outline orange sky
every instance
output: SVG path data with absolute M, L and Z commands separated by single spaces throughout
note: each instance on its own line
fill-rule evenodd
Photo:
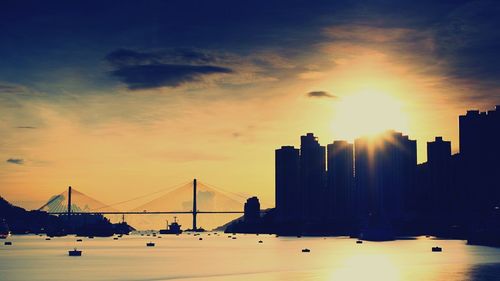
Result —
M 122 86 L 105 92 L 83 88 L 72 94 L 47 98 L 43 93 L 27 99 L 22 95 L 11 95 L 0 104 L 0 159 L 23 159 L 23 164 L 0 163 L 0 195 L 13 202 L 29 208 L 40 205 L 52 195 L 60 193 L 69 185 L 104 202 L 117 202 L 195 178 L 235 192 L 258 196 L 267 208 L 274 203 L 274 150 L 282 145 L 299 145 L 299 136 L 308 132 L 314 132 L 324 146 L 336 139 L 352 139 L 360 135 L 391 128 L 402 131 L 418 141 L 418 162 L 426 161 L 425 142 L 439 135 L 452 142 L 453 152 L 458 151 L 458 115 L 471 108 L 487 109 L 495 106 L 487 100 L 472 100 L 465 98 L 473 90 L 448 79 L 445 74 L 447 65 L 423 60 L 397 43 L 400 38 L 416 31 L 403 29 L 373 29 L 354 26 L 342 26 L 321 31 L 331 40 L 318 44 L 306 54 L 292 61 L 275 52 L 262 55 L 283 68 L 279 77 L 257 77 L 251 67 L 243 67 L 235 78 L 223 75 L 176 88 L 163 87 L 154 89 L 131 91 Z M 235 87 L 220 87 L 216 81 L 233 78 Z M 432 39 L 423 34 L 422 48 L 433 48 Z M 317 97 L 308 97 L 310 91 L 325 91 L 328 95 Z M 290 70 L 297 65 L 303 66 L 300 72 Z M 37 128 L 17 128 L 22 126 L 32 126 Z

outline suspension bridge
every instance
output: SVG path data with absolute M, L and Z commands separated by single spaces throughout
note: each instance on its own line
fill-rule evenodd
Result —
M 193 181 L 170 188 L 163 189 L 141 196 L 107 205 L 70 187 L 65 191 L 53 197 L 45 204 L 38 209 L 56 215 L 67 215 L 69 220 L 72 215 L 88 214 L 99 215 L 150 215 L 173 214 L 190 214 L 192 217 L 192 230 L 198 230 L 197 219 L 197 214 L 243 214 L 243 204 L 246 199 L 244 196 L 232 192 L 226 191 L 211 185 L 201 183 L 195 179 Z M 120 211 L 114 207 L 144 198 L 161 192 L 167 193 L 159 197 L 129 211 Z M 164 210 L 165 202 L 168 198 L 172 203 L 168 205 L 176 205 L 172 202 L 177 202 L 177 210 Z M 187 194 L 191 200 L 186 200 Z

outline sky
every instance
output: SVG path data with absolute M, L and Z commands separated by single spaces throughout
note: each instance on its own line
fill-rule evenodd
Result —
M 453 151 L 458 153 L 458 116 L 470 109 L 488 110 L 500 103 L 500 4 L 496 1 L 408 1 L 404 0 L 342 1 L 19 1 L 3 2 L 0 18 L 0 196 L 27 208 L 39 207 L 52 195 L 61 193 L 69 185 L 103 202 L 117 202 L 196 178 L 236 193 L 259 196 L 264 206 L 272 207 L 274 200 L 274 150 L 283 145 L 299 145 L 300 135 L 313 131 L 323 146 L 338 139 L 352 140 L 359 136 L 389 129 L 401 131 L 418 141 L 418 163 L 426 162 L 426 142 L 439 135 L 452 142 Z

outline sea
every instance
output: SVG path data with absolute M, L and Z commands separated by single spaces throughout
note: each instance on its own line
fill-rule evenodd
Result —
M 442 240 L 431 237 L 419 237 L 387 242 L 371 242 L 365 241 L 361 244 L 347 237 L 278 237 L 274 235 L 230 234 L 209 232 L 197 235 L 184 233 L 178 236 L 172 235 L 133 234 L 124 236 L 115 240 L 111 237 L 89 239 L 72 236 L 58 237 L 47 240 L 45 236 L 31 235 L 15 235 L 0 241 L 0 280 L 13 281 L 62 280 L 66 281 L 89 280 L 135 280 L 139 281 L 168 280 L 274 280 L 278 281 L 301 280 L 307 281 L 318 280 L 425 280 L 430 281 L 479 280 L 500 280 L 500 248 L 467 245 L 465 240 Z M 82 250 L 82 257 L 68 257 L 68 251 L 75 248 Z M 432 247 L 441 247 L 443 252 L 431 252 Z M 146 247 L 148 242 L 156 243 L 154 247 Z M 4 241 L 10 241 L 13 245 L 4 245 Z

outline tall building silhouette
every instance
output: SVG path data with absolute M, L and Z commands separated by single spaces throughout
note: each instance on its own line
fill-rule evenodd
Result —
M 258 198 L 254 196 L 254 197 L 249 198 L 244 205 L 244 221 L 248 223 L 252 223 L 257 222 L 260 220 L 260 203 Z
M 278 222 L 288 222 L 301 219 L 302 204 L 301 202 L 299 173 L 300 151 L 292 146 L 283 146 L 275 151 L 275 198 L 276 214 Z
M 453 167 L 450 141 L 444 141 L 442 137 L 438 136 L 431 142 L 427 142 L 427 163 L 425 163 L 425 174 L 420 175 L 425 178 L 425 185 L 420 185 L 421 191 L 423 193 L 421 205 L 421 209 L 429 215 L 441 218 L 444 216 L 449 216 L 451 212 L 456 209 L 451 205 L 454 205 L 458 199 L 457 194 L 457 190 L 452 187 L 453 183 L 452 179 L 453 171 Z
M 358 194 L 360 208 L 359 209 L 361 216 L 365 216 L 370 214 L 390 219 L 402 219 L 412 207 L 412 196 L 414 196 L 414 184 L 417 161 L 416 154 L 416 141 L 409 138 L 401 133 L 393 131 L 388 131 L 376 137 L 364 137 L 355 140 L 355 184 Z
M 485 112 L 481 112 L 477 110 L 470 110 L 464 115 L 459 116 L 459 131 L 461 167 L 461 187 L 462 191 L 468 198 L 467 206 L 470 214 L 478 214 L 489 212 L 494 208 L 500 206 L 500 191 L 498 187 L 500 180 L 500 167 L 499 163 L 500 159 L 500 107 L 498 104 L 495 109 Z
M 327 145 L 327 191 L 328 189 L 327 205 L 329 209 L 329 219 L 338 222 L 352 219 L 353 212 L 354 178 L 354 155 L 353 144 L 349 143 L 346 141 L 336 141 L 333 143 Z
M 444 165 L 450 160 L 451 156 L 451 141 L 443 141 L 443 138 L 441 136 L 437 136 L 433 142 L 427 142 L 427 162 L 437 165 Z
M 325 174 L 326 170 L 325 147 L 320 145 L 316 137 L 312 133 L 308 133 L 301 137 L 300 165 L 301 197 L 303 201 L 303 217 L 306 221 L 315 222 L 319 222 L 324 221 L 327 215 L 326 196 L 326 187 Z

